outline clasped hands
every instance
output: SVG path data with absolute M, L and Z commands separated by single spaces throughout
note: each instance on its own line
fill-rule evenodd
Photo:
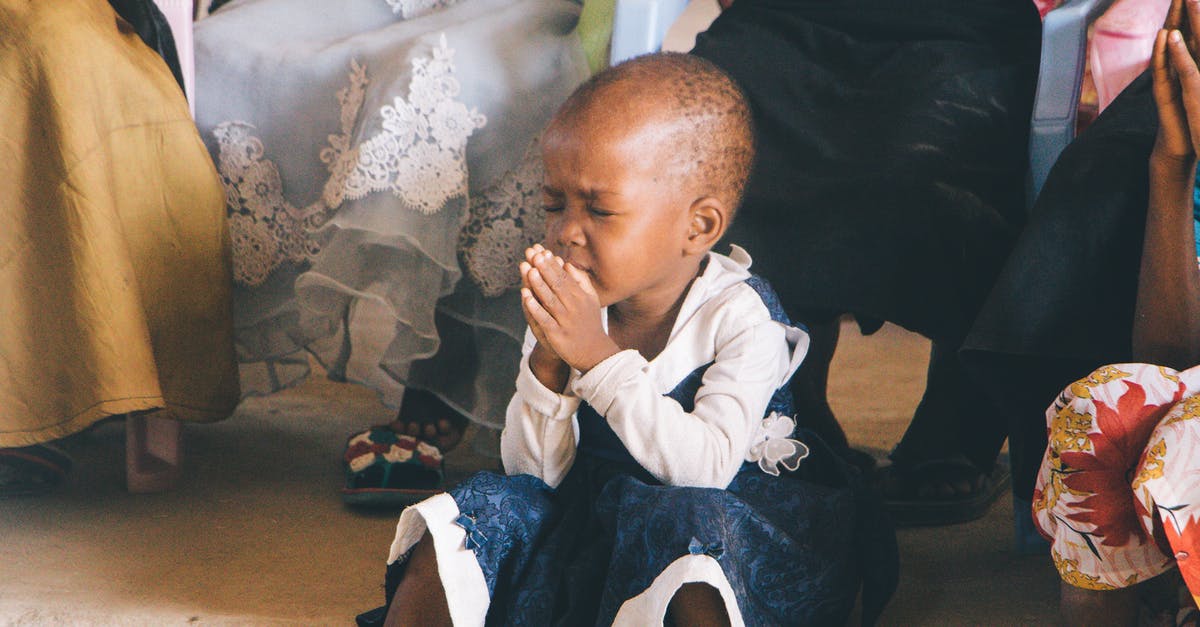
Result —
M 1197 154 L 1200 150 L 1200 71 L 1197 67 L 1196 54 L 1200 49 L 1200 3 L 1196 0 L 1172 0 L 1166 21 L 1155 42 L 1152 59 L 1153 91 L 1159 118 L 1159 128 L 1153 153 L 1153 160 L 1163 166 L 1183 166 L 1170 168 L 1190 180 L 1195 174 Z
M 538 244 L 525 250 L 525 259 L 519 266 L 522 281 L 521 298 L 523 313 L 537 342 L 530 356 L 529 363 L 534 375 L 549 389 L 560 392 L 565 388 L 570 367 L 585 373 L 597 364 L 620 351 L 615 342 L 608 336 L 603 327 L 599 299 L 588 275 Z

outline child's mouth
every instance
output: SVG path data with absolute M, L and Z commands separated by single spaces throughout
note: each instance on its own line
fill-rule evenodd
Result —
M 564 257 L 564 262 L 585 273 L 590 275 L 594 274 L 592 270 L 588 267 L 580 264 L 576 261 Z

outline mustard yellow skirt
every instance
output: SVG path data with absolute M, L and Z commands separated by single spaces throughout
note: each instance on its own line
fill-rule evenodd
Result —
M 231 320 L 231 269 L 223 189 L 189 114 L 185 98 L 166 66 L 102 0 L 0 0 L 0 146 L 6 154 L 0 161 L 0 448 L 27 445 L 63 438 L 109 415 L 158 409 L 164 417 L 211 422 L 228 416 L 239 399 Z

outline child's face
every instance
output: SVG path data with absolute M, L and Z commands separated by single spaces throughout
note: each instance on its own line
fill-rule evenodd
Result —
M 603 307 L 658 290 L 670 290 L 691 279 L 695 271 L 694 263 L 689 263 L 683 247 L 688 231 L 688 200 L 665 165 L 660 133 L 650 124 L 623 125 L 614 121 L 589 119 L 586 112 L 575 122 L 555 121 L 542 139 L 545 168 L 544 203 L 546 210 L 546 247 L 590 276 Z

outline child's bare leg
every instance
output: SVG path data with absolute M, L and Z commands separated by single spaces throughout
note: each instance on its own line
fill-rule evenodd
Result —
M 385 622 L 385 627 L 395 627 L 416 625 L 429 626 L 452 625 L 448 605 L 438 571 L 437 560 L 430 534 L 426 532 L 410 553 L 408 565 L 392 600 Z
M 1061 586 L 1060 619 L 1065 626 L 1096 627 L 1108 626 L 1119 627 L 1138 625 L 1139 601 L 1137 589 L 1133 587 L 1102 591 L 1084 589 L 1062 582 Z
M 675 625 L 686 625 L 690 627 L 725 627 L 731 624 L 722 598 L 716 588 L 704 583 L 689 583 L 682 586 L 669 603 L 668 614 Z

